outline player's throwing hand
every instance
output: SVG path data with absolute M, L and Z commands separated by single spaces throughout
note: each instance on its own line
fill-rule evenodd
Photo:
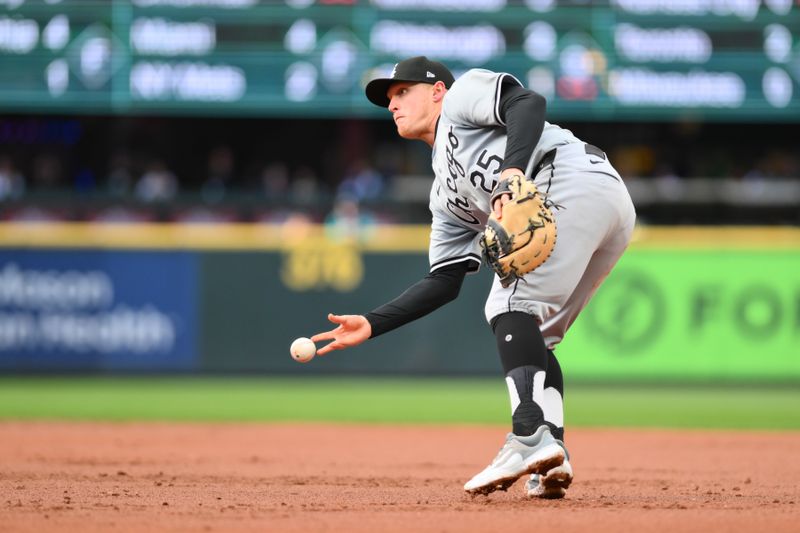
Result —
M 314 343 L 324 340 L 331 340 L 333 341 L 316 351 L 318 355 L 324 355 L 334 350 L 356 346 L 369 339 L 372 333 L 372 327 L 366 318 L 361 315 L 340 315 L 328 314 L 328 319 L 339 326 L 332 330 L 314 335 L 311 339 Z

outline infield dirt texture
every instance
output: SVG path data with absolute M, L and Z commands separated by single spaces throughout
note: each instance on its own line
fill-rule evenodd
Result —
M 0 531 L 27 532 L 56 531 L 158 531 L 391 532 L 568 531 L 771 532 L 797 531 L 800 520 L 800 432 L 574 429 L 566 435 L 577 477 L 565 500 L 525 500 L 520 480 L 505 493 L 474 497 L 463 494 L 462 483 L 488 463 L 502 444 L 504 428 L 496 426 L 372 426 L 341 424 L 0 422 Z

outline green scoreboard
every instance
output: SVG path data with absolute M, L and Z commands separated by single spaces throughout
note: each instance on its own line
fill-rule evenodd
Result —
M 363 86 L 371 77 L 387 74 L 398 59 L 423 54 L 447 63 L 456 75 L 472 67 L 506 71 L 548 98 L 551 118 L 579 120 L 681 120 L 687 118 L 727 121 L 800 121 L 800 0 L 366 0 L 0 0 L 0 112 L 329 117 L 371 116 L 378 112 L 363 96 Z

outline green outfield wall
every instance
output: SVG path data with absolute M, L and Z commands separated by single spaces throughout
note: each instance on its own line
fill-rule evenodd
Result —
M 558 351 L 564 366 L 574 376 L 611 378 L 635 377 L 776 379 L 800 376 L 800 255 L 795 251 L 771 251 L 727 250 L 633 249 L 623 259 L 571 330 Z
M 482 312 L 492 277 L 487 269 L 468 277 L 458 299 L 425 318 L 352 349 L 299 365 L 287 356 L 291 340 L 328 329 L 327 313 L 364 313 L 399 294 L 427 272 L 427 228 L 414 226 L 377 226 L 346 234 L 310 224 L 177 226 L 173 225 L 0 224 L 0 316 L 0 368 L 4 371 L 62 369 L 71 370 L 229 372 L 328 374 L 495 374 L 500 372 L 492 335 Z M 639 228 L 631 247 L 556 351 L 569 380 L 593 381 L 800 381 L 800 229 L 796 228 Z M 143 331 L 144 340 L 156 338 L 149 353 L 141 352 L 142 343 L 127 345 L 107 336 L 92 344 L 90 332 L 76 336 L 60 330 L 60 337 L 73 342 L 54 345 L 52 329 L 36 328 L 36 323 L 52 325 L 54 310 L 32 309 L 39 300 L 12 298 L 11 264 L 15 274 L 72 280 L 84 270 L 97 279 L 108 279 L 108 309 L 74 308 L 66 321 L 62 304 L 60 324 L 80 324 L 102 312 L 117 320 L 123 311 L 154 318 L 157 329 Z M 40 330 L 51 337 L 37 339 Z M 35 324 L 21 331 L 20 324 Z

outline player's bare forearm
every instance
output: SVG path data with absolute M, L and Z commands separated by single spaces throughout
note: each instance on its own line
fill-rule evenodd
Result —
M 371 325 L 363 315 L 339 315 L 329 314 L 328 319 L 339 326 L 327 332 L 319 333 L 310 338 L 315 342 L 326 340 L 332 341 L 317 351 L 317 355 L 324 355 L 332 351 L 346 348 L 356 346 L 369 339 L 372 333 Z

